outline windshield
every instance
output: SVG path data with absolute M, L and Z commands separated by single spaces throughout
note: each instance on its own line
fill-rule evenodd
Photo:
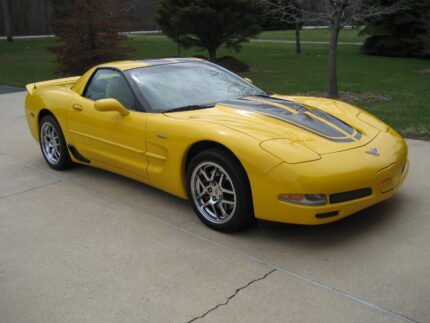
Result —
M 224 69 L 212 64 L 204 62 L 191 62 L 185 63 L 169 64 L 140 68 L 127 71 L 128 76 L 134 81 L 139 92 L 156 112 L 163 112 L 183 107 L 198 106 L 209 106 L 214 105 L 219 102 L 250 96 L 266 95 L 266 93 L 240 77 Z

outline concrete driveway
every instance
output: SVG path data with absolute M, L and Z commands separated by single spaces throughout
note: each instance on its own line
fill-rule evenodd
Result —
M 0 322 L 185 322 L 190 321 L 221 322 L 388 322 L 415 321 L 430 322 L 430 142 L 409 140 L 411 164 L 410 176 L 395 198 L 337 223 L 318 227 L 306 227 L 260 222 L 250 230 L 236 234 L 226 235 L 209 230 L 197 220 L 187 202 L 131 180 L 89 167 L 78 167 L 66 172 L 56 172 L 49 169 L 43 160 L 38 146 L 30 136 L 23 113 L 24 92 L 0 95 Z

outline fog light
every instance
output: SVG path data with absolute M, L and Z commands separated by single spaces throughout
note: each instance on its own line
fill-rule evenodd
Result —
M 323 205 L 327 204 L 327 198 L 325 194 L 307 194 L 289 193 L 279 194 L 279 198 L 281 201 L 290 203 L 310 206 L 314 206 Z

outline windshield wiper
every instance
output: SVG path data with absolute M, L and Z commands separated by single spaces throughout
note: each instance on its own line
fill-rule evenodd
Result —
M 179 112 L 186 111 L 197 110 L 202 109 L 206 109 L 214 107 L 214 105 L 188 105 L 190 106 L 185 106 L 172 109 L 164 111 L 163 113 Z

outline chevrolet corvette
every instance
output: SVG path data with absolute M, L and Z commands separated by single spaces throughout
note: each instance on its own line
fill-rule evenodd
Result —
M 197 215 L 207 226 L 220 231 L 233 231 L 246 227 L 258 219 L 288 223 L 311 225 L 324 224 L 338 220 L 391 197 L 396 193 L 408 172 L 407 144 L 395 130 L 364 110 L 346 103 L 324 98 L 279 95 L 266 92 L 253 85 L 251 81 L 204 60 L 188 58 L 133 61 L 119 61 L 96 66 L 81 76 L 27 84 L 25 114 L 32 136 L 40 145 L 42 154 L 48 165 L 55 170 L 64 170 L 75 164 L 90 165 L 129 177 L 190 201 Z

